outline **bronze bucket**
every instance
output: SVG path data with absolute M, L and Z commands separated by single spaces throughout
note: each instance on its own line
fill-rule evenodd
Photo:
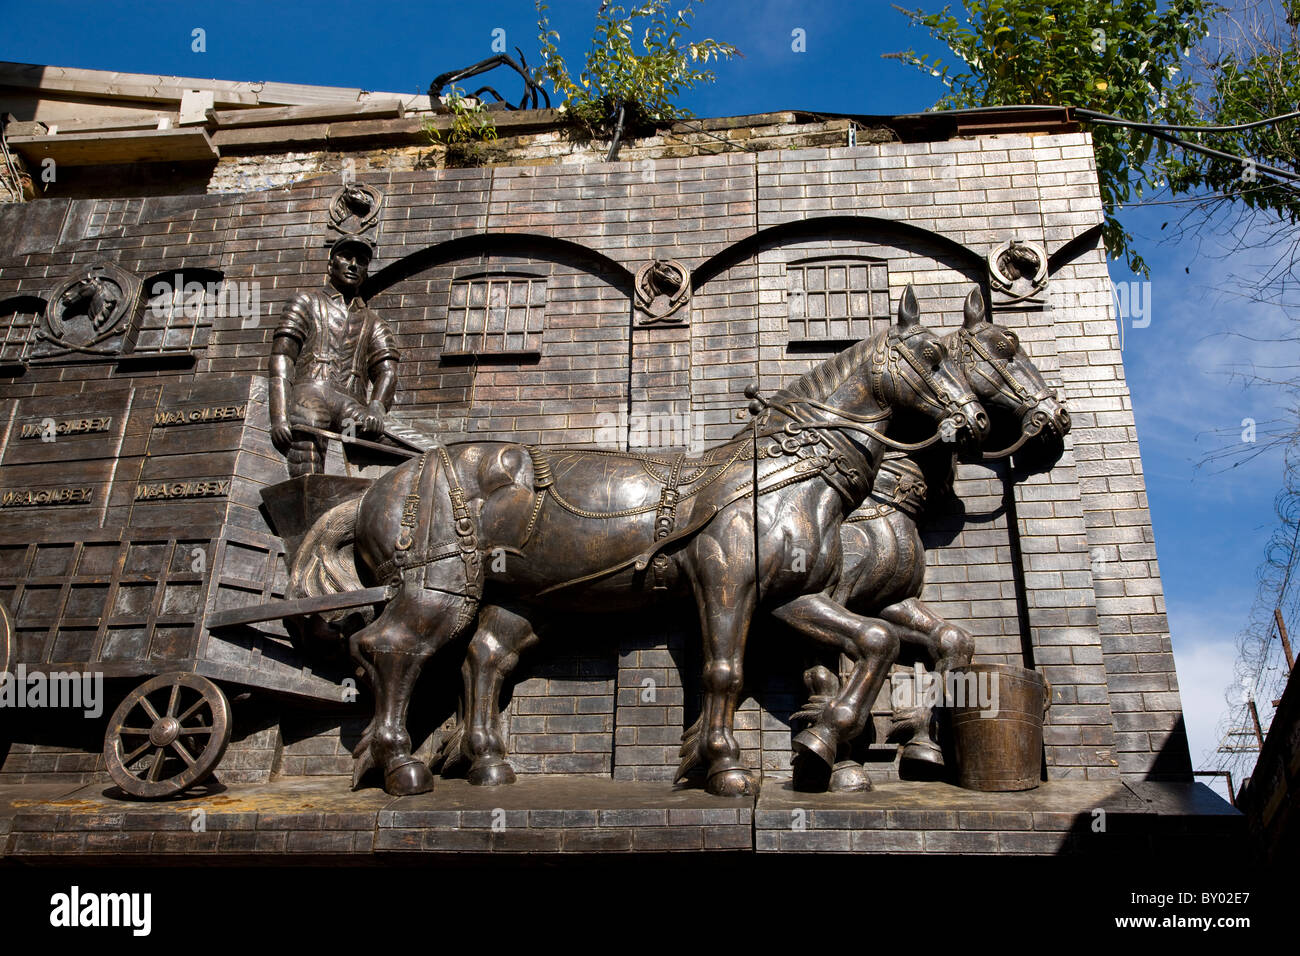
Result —
M 977 663 L 953 672 L 955 699 L 950 700 L 959 785 L 964 788 L 981 791 L 1016 791 L 1032 789 L 1039 786 L 1043 745 L 1043 721 L 1051 699 L 1050 683 L 1037 671 L 1014 665 Z

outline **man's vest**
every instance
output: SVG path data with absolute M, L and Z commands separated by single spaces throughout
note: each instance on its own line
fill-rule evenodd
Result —
M 359 296 L 346 303 L 341 294 L 328 290 L 316 290 L 297 294 L 284 309 L 275 335 L 287 335 L 300 341 L 300 352 L 295 364 L 296 382 L 317 381 L 324 382 L 350 395 L 363 404 L 367 399 L 370 366 L 379 360 L 398 357 L 387 327 Z

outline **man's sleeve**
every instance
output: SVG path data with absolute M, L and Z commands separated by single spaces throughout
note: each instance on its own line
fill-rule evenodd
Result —
M 400 361 L 400 354 L 395 345 L 395 338 L 390 327 L 383 319 L 376 315 L 373 322 L 368 347 L 369 351 L 367 365 L 367 369 L 372 369 L 381 362 L 388 360 L 396 362 Z
M 299 292 L 287 303 L 281 313 L 274 337 L 287 336 L 301 344 L 307 340 L 311 327 L 310 313 L 311 305 L 310 296 L 304 292 Z

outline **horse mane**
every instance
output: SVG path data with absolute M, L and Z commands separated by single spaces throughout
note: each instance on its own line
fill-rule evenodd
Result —
M 820 400 L 827 398 L 846 382 L 865 360 L 869 354 L 889 332 L 887 328 L 866 339 L 861 340 L 803 375 L 791 385 L 778 391 L 777 397 L 799 397 Z

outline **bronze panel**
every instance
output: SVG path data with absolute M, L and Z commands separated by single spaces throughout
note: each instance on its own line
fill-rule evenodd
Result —
M 63 463 L 74 460 L 109 459 L 116 455 L 124 429 L 131 397 L 130 390 L 105 390 L 88 394 L 31 397 L 19 400 L 0 464 L 7 466 L 34 463 Z M 53 440 L 45 441 L 41 436 L 53 433 Z

